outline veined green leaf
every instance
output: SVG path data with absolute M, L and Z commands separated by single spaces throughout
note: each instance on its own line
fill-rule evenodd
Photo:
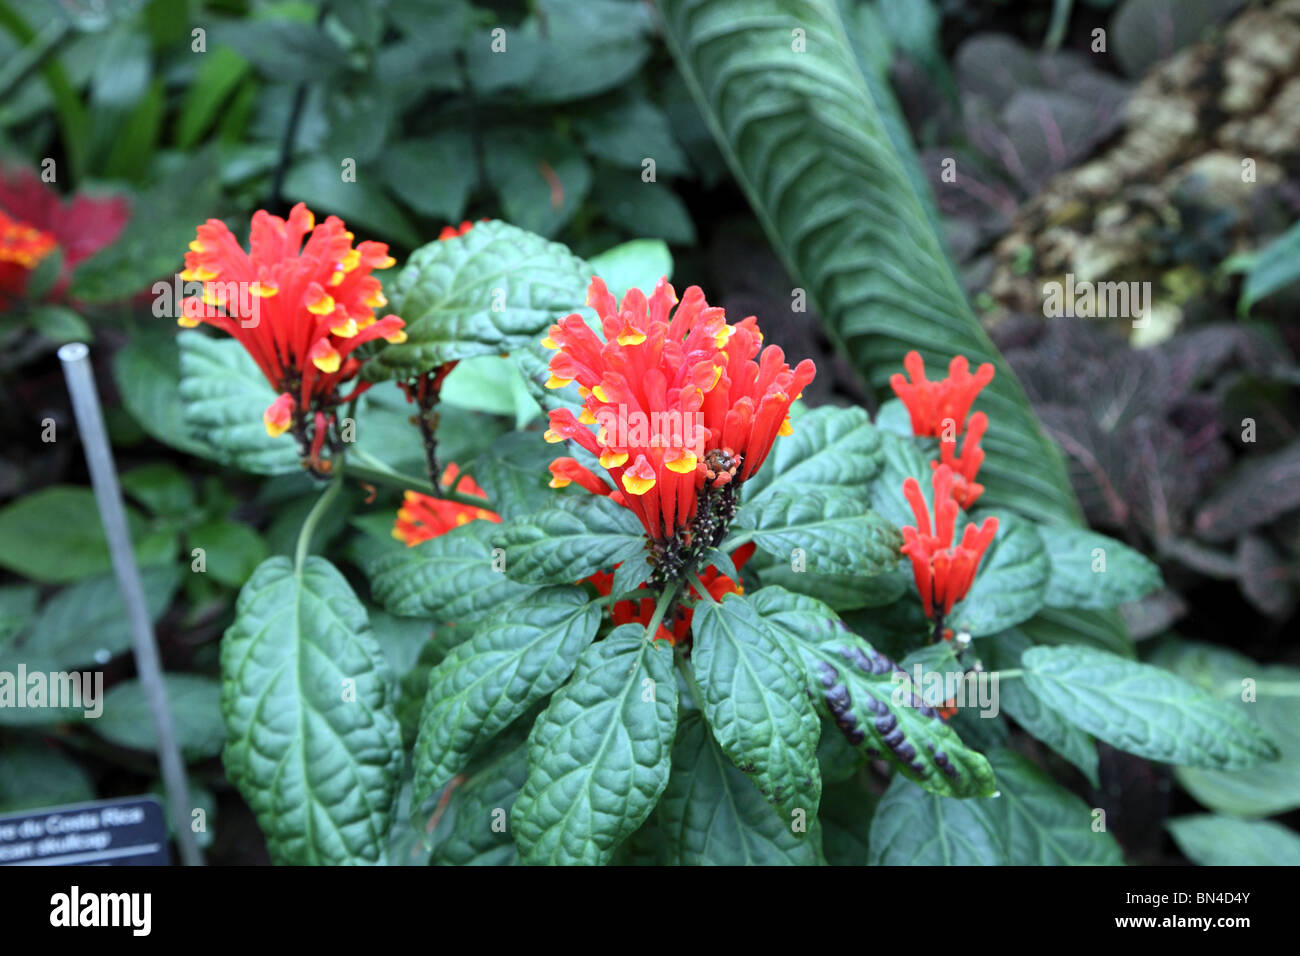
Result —
M 773 814 L 761 794 L 723 752 L 699 713 L 694 710 L 685 714 L 672 752 L 672 774 L 655 813 L 667 841 L 668 862 L 672 865 L 815 865 L 822 862 L 815 817 L 808 821 L 809 834 L 797 834 L 790 823 Z
M 1152 760 L 1217 769 L 1243 769 L 1277 757 L 1277 749 L 1252 721 L 1231 705 L 1214 697 L 1167 671 L 1083 646 L 1033 647 L 1022 654 L 1025 685 L 1042 704 L 1098 738 L 1118 748 Z
M 582 653 L 572 680 L 553 695 L 550 704 L 534 726 L 528 742 L 528 778 L 511 811 L 511 822 L 521 857 L 525 863 L 608 864 L 619 844 L 642 825 L 653 809 L 669 780 L 671 750 L 677 724 L 677 688 L 672 661 L 673 649 L 665 642 L 646 640 L 641 624 L 623 625 Z
M 1057 450 L 1043 433 L 1014 375 L 981 328 L 887 128 L 851 46 L 834 0 L 664 0 L 661 6 L 667 43 L 743 190 L 797 283 L 807 290 L 831 332 L 881 398 L 908 349 L 918 349 L 932 368 L 942 368 L 955 353 L 965 355 L 971 363 L 994 362 L 998 374 L 979 400 L 991 423 L 984 445 L 989 455 L 981 474 L 989 506 L 1011 508 L 1038 519 L 1079 523 L 1079 512 Z M 801 45 L 791 42 L 794 27 L 803 30 Z
M 386 291 L 394 312 L 405 319 L 407 339 L 402 345 L 387 346 L 367 367 L 367 377 L 389 377 L 420 371 L 451 360 L 487 354 L 501 354 L 542 337 L 549 324 L 584 307 L 590 269 L 563 246 L 508 224 L 495 221 L 477 224 L 462 237 L 428 243 L 415 251 Z
M 721 603 L 702 602 L 695 608 L 692 629 L 694 633 L 691 666 L 704 699 L 697 701 L 723 751 L 753 782 L 787 823 L 801 813 L 808 818 L 816 815 L 821 790 L 820 768 L 815 760 L 820 724 L 804 689 L 796 649 L 786 647 L 747 599 L 728 594 Z
M 537 588 L 510 579 L 494 551 L 501 540 L 501 527 L 492 522 L 477 519 L 412 548 L 362 537 L 354 546 L 357 558 L 370 581 L 373 598 L 385 609 L 400 616 L 425 617 L 437 624 L 474 622 L 505 604 L 512 604 L 532 593 Z
M 580 498 L 562 498 L 552 507 L 503 528 L 501 539 L 505 547 L 506 573 L 513 579 L 529 584 L 574 583 L 598 570 L 611 570 L 615 564 L 637 560 L 645 550 L 647 541 L 643 528 L 631 511 L 604 496 L 587 495 Z
M 928 790 L 948 796 L 984 796 L 993 792 L 993 775 L 984 757 L 968 747 L 925 700 L 907 672 L 853 633 L 820 601 L 767 586 L 754 594 L 750 601 L 782 642 L 800 655 L 805 669 L 804 682 L 824 712 L 848 741 L 866 757 L 885 758 Z
M 869 857 L 870 865 L 976 866 L 1003 865 L 1009 862 L 1009 852 L 1001 821 L 993 806 L 997 798 L 954 800 L 930 793 L 901 775 L 895 777 L 878 805 L 871 825 Z
M 1249 821 L 1213 814 L 1201 814 L 1176 818 L 1168 821 L 1166 826 L 1181 850 L 1193 861 L 1204 866 L 1300 866 L 1300 839 L 1294 831 L 1278 823 L 1267 821 Z
M 781 492 L 805 493 L 818 492 L 830 494 L 848 489 L 860 495 L 881 467 L 883 458 L 880 436 L 862 408 L 823 406 L 799 416 L 792 421 L 793 433 L 778 440 L 761 468 L 743 484 L 742 495 L 744 502 L 754 504 Z
M 400 787 L 403 758 L 400 729 L 394 713 L 386 664 L 372 635 L 364 609 L 341 574 L 327 560 L 311 556 L 299 572 L 282 556 L 264 561 L 239 595 L 235 621 L 222 640 L 222 708 L 228 732 L 224 758 L 227 773 L 256 815 L 275 861 L 296 864 L 381 863 Z
M 995 539 L 983 557 L 973 583 L 966 597 L 955 606 L 948 620 L 953 630 L 964 630 L 975 636 L 991 635 L 1021 623 L 1031 617 L 1041 608 L 1051 569 L 1042 541 L 1034 524 L 1022 518 L 1003 512 L 998 515 L 999 525 Z M 959 516 L 954 538 L 960 537 L 967 521 L 980 523 L 985 515 Z
M 1109 608 L 1140 598 L 1161 586 L 1161 575 L 1156 565 L 1139 552 L 1112 538 L 1084 529 L 1053 525 L 1040 525 L 1037 529 L 1044 545 L 1051 569 L 1043 599 L 1047 606 L 1061 608 Z
M 830 493 L 782 491 L 767 496 L 741 509 L 741 527 L 753 529 L 748 533 L 756 545 L 783 562 L 801 552 L 809 569 L 816 573 L 853 575 L 867 577 L 891 570 L 897 565 L 902 539 L 896 528 L 868 508 L 864 495 L 841 489 Z
M 571 675 L 579 656 L 595 636 L 602 606 L 590 602 L 587 593 L 579 587 L 547 589 L 530 597 L 526 604 L 508 608 L 481 621 L 473 638 L 457 646 L 431 671 L 414 757 L 416 804 L 420 804 L 465 767 L 473 751 L 528 710 L 537 701 L 554 691 Z

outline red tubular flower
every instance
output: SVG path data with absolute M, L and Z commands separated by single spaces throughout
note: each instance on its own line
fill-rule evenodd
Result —
M 412 547 L 474 520 L 486 520 L 496 523 L 502 522 L 500 516 L 489 509 L 438 498 L 409 490 L 404 493 L 403 505 L 398 512 L 392 533 L 394 537 Z M 457 484 L 458 466 L 450 462 L 442 475 L 442 483 L 449 487 L 455 482 L 459 493 L 486 497 L 484 491 L 468 476 L 463 476 Z
M 75 266 L 115 240 L 123 230 L 129 218 L 128 206 L 122 198 L 97 199 L 80 195 L 66 202 L 31 170 L 0 170 L 0 307 L 6 306 L 9 299 L 23 295 L 31 270 L 58 245 L 63 251 L 62 269 L 50 293 L 52 299 L 62 298 Z
M 970 418 L 964 437 L 962 455 L 956 456 L 956 441 L 940 441 L 940 462 L 931 461 L 931 468 L 936 469 L 942 465 L 948 465 L 953 473 L 953 499 L 964 509 L 970 509 L 983 492 L 984 486 L 974 481 L 985 456 L 984 450 L 978 446 L 987 428 L 987 416 L 982 412 L 975 412 Z
M 914 434 L 921 437 L 954 437 L 962 432 L 966 425 L 966 418 L 972 404 L 978 394 L 994 377 L 994 366 L 984 362 L 972 376 L 965 356 L 954 356 L 949 367 L 949 377 L 936 381 L 927 380 L 923 360 L 917 351 L 911 351 L 905 356 L 904 365 L 912 381 L 899 374 L 894 374 L 890 379 L 892 389 L 904 403 L 909 413 Z M 952 426 L 944 428 L 947 421 L 953 422 Z
M 202 282 L 202 297 L 185 298 L 178 324 L 191 328 L 203 321 L 231 335 L 243 345 L 280 396 L 263 417 L 268 433 L 275 436 L 296 425 L 314 421 L 319 411 L 328 427 L 335 407 L 366 391 L 370 383 L 360 382 L 348 395 L 339 395 L 340 387 L 355 380 L 364 362 L 352 353 L 362 344 L 379 338 L 395 343 L 404 341 L 403 320 L 394 315 L 377 320 L 373 311 L 387 304 L 379 280 L 369 273 L 395 264 L 384 243 L 364 241 L 353 247 L 353 235 L 339 218 L 331 216 L 318 226 L 311 212 L 299 202 L 285 220 L 259 209 L 251 219 L 250 248 L 246 253 L 223 222 L 213 219 L 200 226 L 186 256 L 182 280 Z
M 616 602 L 611 609 L 611 619 L 615 625 L 638 623 L 647 626 L 653 618 L 658 596 L 647 588 L 648 597 Z M 654 637 L 676 645 L 688 636 L 693 615 L 692 608 L 678 604 L 671 622 L 661 622 Z M 743 584 L 723 574 L 710 564 L 700 575 L 700 580 L 714 601 L 720 601 L 728 593 L 744 594 Z M 587 578 L 602 597 L 611 594 L 614 576 L 612 572 L 597 572 Z M 756 545 L 749 543 L 737 549 L 731 556 L 737 573 L 755 552 Z M 688 593 L 694 598 L 701 597 L 692 585 Z
M 959 507 L 953 497 L 954 475 L 949 465 L 941 464 L 935 471 L 932 479 L 935 524 L 932 530 L 929 511 L 916 478 L 908 477 L 903 484 L 904 494 L 912 508 L 917 524 L 901 528 L 904 544 L 901 550 L 911 561 L 915 580 L 927 617 L 933 617 L 936 610 L 943 615 L 950 613 L 953 607 L 969 590 L 981 559 L 994 538 L 998 527 L 998 518 L 989 516 L 978 528 L 972 523 L 965 527 L 960 544 L 954 545 L 954 536 Z
M 789 434 L 788 408 L 815 376 L 815 365 L 806 359 L 791 371 L 779 347 L 761 349 L 762 337 L 753 316 L 729 326 L 722 308 L 710 307 L 698 286 L 687 289 L 681 302 L 666 279 L 661 279 L 650 297 L 632 288 L 618 304 L 601 279 L 592 278 L 586 301 L 600 316 L 603 337 L 596 335 L 576 313 L 552 326 L 542 344 L 554 350 L 547 387 L 560 388 L 575 382 L 584 401 L 580 416 L 566 409 L 552 411 L 546 438 L 553 443 L 572 439 L 597 458 L 614 483 L 614 497 L 635 512 L 653 541 L 666 541 L 688 526 L 697 511 L 697 493 L 707 482 L 719 487 L 734 479 L 741 482 L 761 467 L 778 434 Z M 592 490 L 599 479 L 579 466 L 566 463 L 551 471 L 559 482 L 576 480 Z

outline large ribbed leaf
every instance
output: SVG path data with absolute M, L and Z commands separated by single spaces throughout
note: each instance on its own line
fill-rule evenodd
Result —
M 808 569 L 815 573 L 869 576 L 893 570 L 897 564 L 902 537 L 890 523 L 869 509 L 864 492 L 855 493 L 847 489 L 834 489 L 827 494 L 790 490 L 776 492 L 744 507 L 741 513 L 741 527 L 749 528 L 748 536 L 761 548 L 781 561 L 789 561 L 800 551 Z
M 369 628 L 366 612 L 341 574 L 326 560 L 313 556 L 297 571 L 285 557 L 273 557 L 261 565 L 240 593 L 234 623 L 221 641 L 222 709 L 228 731 L 224 759 L 227 773 L 257 816 L 274 860 L 298 865 L 381 862 L 398 795 L 403 759 L 400 728 L 394 715 L 387 666 Z
M 860 492 L 879 470 L 881 463 L 881 438 L 862 408 L 825 406 L 800 416 L 793 421 L 793 433 L 776 441 L 765 464 L 743 484 L 742 493 L 745 502 L 752 503 L 783 491 L 805 493 L 816 491 L 830 493 L 847 488 Z
M 414 757 L 416 803 L 420 803 L 464 768 L 474 750 L 526 712 L 537 701 L 554 691 L 571 674 L 579 655 L 594 637 L 600 620 L 600 606 L 589 602 L 586 592 L 579 587 L 546 589 L 518 607 L 508 607 L 483 621 L 472 638 L 453 649 L 431 672 Z
M 386 291 L 394 313 L 406 320 L 406 343 L 385 348 L 366 369 L 367 376 L 377 378 L 421 371 L 442 362 L 486 354 L 499 354 L 541 338 L 549 324 L 583 306 L 591 269 L 563 246 L 516 227 L 496 221 L 478 224 L 462 237 L 430 243 L 415 251 Z
M 916 349 L 938 370 L 956 353 L 975 363 L 993 361 L 998 375 L 978 402 L 990 419 L 982 479 L 988 505 L 1013 508 L 1036 518 L 1077 523 L 1078 511 L 1057 450 L 1043 434 L 1015 377 L 978 324 L 905 165 L 899 155 L 847 37 L 834 0 L 660 0 L 668 43 L 727 160 L 777 250 L 864 376 L 882 395 L 908 349 Z
M 672 753 L 672 772 L 655 814 L 667 844 L 668 863 L 675 865 L 814 865 L 821 862 L 817 833 L 797 834 L 790 823 L 773 814 L 762 796 L 722 751 L 698 712 L 692 711 L 684 716 Z M 816 825 L 815 819 L 810 822 L 810 832 Z
M 553 695 L 550 704 L 534 726 L 528 742 L 528 777 L 511 811 L 511 824 L 522 861 L 537 864 L 608 864 L 618 846 L 646 821 L 669 780 L 671 751 L 677 724 L 677 687 L 673 670 L 671 647 L 664 642 L 646 640 L 641 624 L 624 625 L 582 653 L 571 681 Z

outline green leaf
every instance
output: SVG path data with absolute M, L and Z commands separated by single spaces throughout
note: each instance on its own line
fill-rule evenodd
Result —
M 579 656 L 594 638 L 601 619 L 601 605 L 591 603 L 584 589 L 573 587 L 548 589 L 530 597 L 525 605 L 507 609 L 482 620 L 472 638 L 456 647 L 430 673 L 418 740 L 414 750 L 415 802 L 419 805 L 465 767 L 474 751 L 522 715 L 539 700 L 557 690 L 573 671 Z
M 188 149 L 194 146 L 216 119 L 222 107 L 248 72 L 249 63 L 231 48 L 222 46 L 214 49 L 203 57 L 194 80 L 187 90 L 177 117 L 175 137 L 179 148 Z
M 9 641 L 26 627 L 34 616 L 38 600 L 39 592 L 38 586 L 27 584 L 0 585 L 0 649 L 5 648 Z
M 992 423 L 984 442 L 988 455 L 981 476 L 988 506 L 1014 509 L 1037 519 L 1079 523 L 1079 513 L 1059 453 L 1040 428 L 1020 385 L 979 324 L 901 156 L 851 46 L 835 4 L 826 0 L 664 0 L 660 7 L 667 44 L 747 198 L 794 278 L 879 398 L 887 398 L 889 376 L 901 371 L 904 353 L 917 348 L 932 369 L 944 368 L 953 354 L 965 355 L 973 365 L 992 361 L 998 372 L 979 400 Z M 790 38 L 794 24 L 805 31 L 806 50 L 796 49 Z
M 773 812 L 746 776 L 727 758 L 697 711 L 684 713 L 673 750 L 671 776 L 656 811 L 657 821 L 667 840 L 668 862 L 672 865 L 814 865 L 821 862 L 817 834 L 800 834 Z M 815 820 L 810 820 L 810 829 L 815 828 Z
M 815 757 L 821 727 L 804 689 L 796 649 L 787 647 L 750 602 L 738 595 L 727 595 L 722 603 L 701 602 L 694 610 L 691 666 L 703 698 L 697 701 L 722 749 L 776 809 L 783 822 L 816 815 L 821 790 L 820 770 Z
M 1114 539 L 1085 529 L 1040 525 L 1037 529 L 1044 545 L 1051 568 L 1043 600 L 1047 606 L 1061 608 L 1110 608 L 1140 598 L 1162 586 L 1159 568 L 1142 554 Z
M 244 348 L 234 339 L 212 337 L 197 331 L 183 331 L 179 334 L 181 379 L 179 393 L 184 405 L 184 419 L 188 429 L 203 436 L 217 461 L 243 470 L 261 474 L 286 474 L 301 471 L 294 441 L 288 434 L 273 438 L 266 433 L 262 415 L 277 396 Z
M 881 450 L 879 472 L 869 485 L 868 498 L 871 508 L 897 527 L 915 526 L 916 520 L 910 505 L 903 496 L 903 484 L 908 477 L 916 478 L 928 505 L 932 505 L 932 470 L 916 439 L 903 437 L 877 429 L 877 434 Z
M 497 440 L 473 462 L 474 477 L 490 498 L 496 511 L 507 521 L 524 520 L 557 501 L 556 492 L 547 485 L 551 477 L 547 467 L 556 456 L 555 447 L 543 441 L 537 432 L 510 432 Z
M 530 518 L 504 527 L 502 537 L 506 552 L 506 572 L 512 579 L 534 585 L 574 583 L 600 570 L 611 570 L 615 564 L 635 561 L 645 550 L 647 541 L 643 528 L 630 510 L 605 496 L 585 495 L 573 498 L 561 498 L 555 506 L 538 512 Z
M 468 409 L 507 416 L 514 420 L 516 428 L 522 428 L 541 414 L 541 408 L 531 395 L 516 363 L 499 356 L 482 355 L 460 361 L 445 379 L 439 397 L 440 402 Z
M 824 850 L 827 863 L 832 866 L 867 866 L 869 859 L 870 827 L 879 798 L 856 778 L 829 785 L 824 788 L 819 821 L 822 827 Z
M 1013 865 L 1122 865 L 1124 861 L 1119 846 L 1108 832 L 1093 830 L 1094 814 L 1092 808 L 1060 785 L 1030 761 L 1009 749 L 997 749 L 988 755 L 997 778 L 999 796 L 988 805 L 1006 843 L 1008 862 Z
M 1300 866 L 1300 837 L 1292 830 L 1280 824 L 1268 821 L 1247 821 L 1211 814 L 1176 817 L 1165 825 L 1184 854 L 1201 866 Z
M 673 270 L 673 259 L 666 243 L 657 239 L 637 239 L 613 247 L 588 260 L 593 273 L 603 278 L 611 294 L 620 300 L 629 289 L 638 288 L 648 296 L 661 278 L 671 278 Z
M 689 172 L 689 163 L 674 135 L 671 124 L 665 114 L 647 99 L 624 95 L 576 118 L 574 125 L 589 154 L 613 165 L 641 173 L 645 158 L 653 158 L 657 175 L 673 176 Z M 650 287 L 641 289 L 648 294 Z
M 955 605 L 947 623 L 955 630 L 964 630 L 977 637 L 994 634 L 1021 623 L 1031 617 L 1041 608 L 1051 569 L 1045 548 L 1034 524 L 1012 514 L 1000 513 L 996 537 L 983 557 L 967 597 Z M 965 526 L 963 517 L 959 516 L 954 537 L 960 537 Z M 980 523 L 984 517 L 983 513 L 967 517 L 971 523 Z
M 385 662 L 371 632 L 364 609 L 341 574 L 327 560 L 311 556 L 298 572 L 286 557 L 273 557 L 261 565 L 239 595 L 235 621 L 221 642 L 222 708 L 228 732 L 224 758 L 227 774 L 256 815 L 276 862 L 299 864 L 381 863 L 398 793 L 403 756 Z
M 189 548 L 203 548 L 205 571 L 219 582 L 231 587 L 240 587 L 267 556 L 267 547 L 256 531 L 245 524 L 229 519 L 219 519 L 196 526 L 187 532 L 186 543 Z
M 878 805 L 871 825 L 869 865 L 976 866 L 1003 865 L 1010 861 L 1001 819 L 994 807 L 997 798 L 957 800 L 942 797 L 926 791 L 901 775 L 895 777 Z
M 685 204 L 666 182 L 644 182 L 640 173 L 630 170 L 603 168 L 597 172 L 591 191 L 592 202 L 599 208 L 607 220 L 641 235 L 683 245 L 693 245 L 696 241 L 694 222 Z
M 1277 757 L 1277 749 L 1248 717 L 1238 710 L 1164 670 L 1083 646 L 1033 647 L 1022 655 L 1025 685 L 1041 703 L 1094 736 L 1118 748 L 1153 760 L 1218 769 L 1243 769 Z
M 488 521 L 473 521 L 410 549 L 390 540 L 382 542 L 363 539 L 356 546 L 358 560 L 369 579 L 374 600 L 390 612 L 402 616 L 429 618 L 435 624 L 475 622 L 501 606 L 515 603 L 537 589 L 510 579 L 492 553 L 501 535 L 500 527 Z
M 190 432 L 184 421 L 184 404 L 180 398 L 180 356 L 178 344 L 173 336 L 138 335 L 130 340 L 113 357 L 113 375 L 124 406 L 137 423 L 153 438 L 171 447 L 197 455 L 209 456 L 212 452 L 201 439 Z
M 1238 817 L 1261 817 L 1287 812 L 1300 807 L 1300 737 L 1294 730 L 1300 723 L 1300 668 L 1278 665 L 1265 666 L 1223 647 L 1183 641 L 1169 641 L 1158 648 L 1152 660 L 1246 714 L 1277 744 L 1281 754 L 1279 760 L 1243 771 L 1230 772 L 1178 766 L 1175 773 L 1179 783 L 1207 808 Z
M 220 682 L 212 678 L 187 674 L 165 674 L 164 680 L 168 706 L 177 743 L 187 761 L 196 761 L 219 755 L 225 740 L 225 729 L 222 718 Z M 103 715 L 87 724 L 93 731 L 106 740 L 124 747 L 153 752 L 158 749 L 153 717 L 142 685 L 138 679 L 131 679 L 114 685 L 103 698 Z
M 120 481 L 124 492 L 157 515 L 182 520 L 190 518 L 195 510 L 195 496 L 189 478 L 173 465 L 159 462 L 139 466 L 121 474 Z
M 999 702 L 1001 709 L 1025 730 L 1078 768 L 1095 788 L 1099 786 L 1097 751 L 1092 738 L 1057 712 L 1043 705 L 1024 685 L 1023 681 L 1013 678 L 999 680 Z M 1033 645 L 1021 631 L 1010 630 L 980 644 L 981 656 L 991 670 L 1018 668 L 1024 651 Z
M 824 574 L 849 574 L 866 577 L 891 570 L 897 565 L 902 539 L 896 528 L 868 508 L 865 498 L 842 491 L 830 493 L 782 491 L 745 507 L 741 515 L 742 527 L 753 527 L 749 535 L 757 546 L 782 561 L 788 561 L 802 551 L 812 572 Z
M 485 141 L 487 172 L 499 195 L 504 218 L 524 229 L 542 236 L 553 236 L 570 221 L 579 209 L 591 188 L 592 174 L 585 155 L 572 141 L 549 132 L 544 133 L 528 128 L 504 128 L 488 130 Z
M 52 485 L 11 502 L 0 513 L 0 566 L 42 583 L 66 583 L 109 570 L 111 563 L 94 495 L 90 488 L 67 485 Z M 126 517 L 138 562 L 145 565 L 171 559 L 175 552 L 175 536 L 153 534 L 139 512 L 127 505 Z
M 91 328 L 83 318 L 71 309 L 61 305 L 50 304 L 38 307 L 31 312 L 28 320 L 31 327 L 53 342 L 60 343 L 76 341 L 88 341 L 94 338 Z
M 1131 659 L 1136 657 L 1136 652 L 1117 610 L 1110 609 L 1056 609 L 1044 606 L 1038 613 L 1017 628 L 1035 643 L 1044 645 L 1085 644 Z
M 883 462 L 883 451 L 880 436 L 862 408 L 824 406 L 799 416 L 792 421 L 793 433 L 778 440 L 761 468 L 744 483 L 742 492 L 745 503 L 757 503 L 781 493 L 823 493 L 829 495 L 848 490 L 862 496 L 871 479 L 879 472 Z
M 677 687 L 673 667 L 673 650 L 667 643 L 645 639 L 643 626 L 629 623 L 582 653 L 571 681 L 556 692 L 528 738 L 528 778 L 511 811 L 511 822 L 522 861 L 535 864 L 608 864 L 619 844 L 644 823 L 668 783 L 671 751 L 677 724 Z
M 45 745 L 16 743 L 7 745 L 0 753 L 0 814 L 15 813 L 26 810 L 70 805 L 90 801 L 96 797 L 91 777 L 76 763 L 62 755 L 58 749 Z
M 888 759 L 905 774 L 933 792 L 962 797 L 989 795 L 994 791 L 993 774 L 983 756 L 968 747 L 925 700 L 907 672 L 852 633 L 829 608 L 814 599 L 792 594 L 775 587 L 763 587 L 750 600 L 780 641 L 799 654 L 805 670 L 804 682 L 827 716 L 864 757 Z
M 73 669 L 94 664 L 102 664 L 133 646 L 126 610 L 115 574 L 108 573 L 80 581 L 61 590 L 47 602 L 24 635 L 2 652 L 5 657 L 20 656 L 27 661 L 29 669 L 36 669 L 38 661 L 49 669 Z M 182 572 L 178 565 L 157 565 L 141 568 L 141 580 L 151 620 L 157 620 L 170 605 L 179 585 Z
M 501 354 L 535 339 L 540 340 L 550 324 L 584 306 L 590 271 L 563 246 L 501 222 L 478 223 L 465 236 L 426 244 L 415 251 L 386 291 L 394 311 L 406 321 L 407 342 L 385 348 L 366 368 L 374 375 L 405 375 L 449 361 L 484 354 Z
M 476 176 L 474 163 L 465 161 L 473 152 L 473 143 L 468 133 L 452 129 L 431 138 L 406 140 L 386 147 L 380 159 L 383 180 L 395 195 L 419 214 L 452 222 L 460 222 Z
M 1259 251 L 1247 273 L 1238 306 L 1238 315 L 1246 317 L 1254 304 L 1300 279 L 1300 222 L 1298 222 Z
M 473 771 L 464 783 L 454 789 L 445 812 L 429 837 L 434 847 L 431 863 L 438 865 L 504 865 L 518 862 L 518 855 L 511 835 L 505 826 L 515 801 L 527 778 L 527 743 L 521 743 Z

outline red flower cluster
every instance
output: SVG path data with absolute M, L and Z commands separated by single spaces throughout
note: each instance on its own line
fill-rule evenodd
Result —
M 639 623 L 647 627 L 653 618 L 657 601 L 654 593 L 647 590 L 648 597 L 614 603 L 610 616 L 615 625 Z M 654 637 L 676 645 L 689 635 L 693 613 L 692 607 L 677 603 L 670 622 L 660 622 Z M 714 601 L 720 601 L 727 593 L 744 594 L 743 585 L 718 571 L 714 566 L 710 565 L 700 573 L 700 580 Z M 588 578 L 600 595 L 607 596 L 611 593 L 614 576 L 612 572 L 598 572 Z M 755 551 L 755 545 L 751 543 L 739 547 L 732 555 L 733 563 L 738 573 Z M 697 599 L 701 597 L 692 585 L 688 590 L 690 596 Z
M 286 220 L 259 209 L 252 217 L 249 252 L 244 250 L 223 222 L 213 219 L 200 226 L 186 256 L 182 280 L 202 282 L 203 295 L 184 299 L 178 323 L 189 328 L 205 322 L 230 334 L 246 348 L 279 396 L 263 415 L 268 434 L 276 436 L 293 427 L 316 426 L 310 460 L 317 461 L 334 408 L 365 391 L 370 383 L 360 382 L 348 395 L 339 395 L 340 387 L 355 380 L 364 362 L 352 353 L 362 344 L 379 338 L 396 343 L 404 341 L 403 320 L 393 315 L 377 320 L 373 311 L 387 304 L 379 280 L 369 273 L 395 264 L 384 243 L 364 241 L 353 247 L 353 235 L 339 218 L 331 216 L 318 226 L 311 212 L 299 202 Z
M 51 298 L 63 296 L 75 266 L 115 240 L 125 227 L 129 217 L 128 204 L 121 198 L 99 199 L 79 195 L 66 203 L 31 170 L 0 171 L 0 308 L 6 307 L 9 299 L 23 295 L 31 270 L 58 245 L 64 256 L 59 277 L 51 291 Z
M 916 436 L 940 438 L 940 460 L 931 462 L 935 525 L 931 528 L 930 515 L 918 481 L 909 476 L 902 487 L 916 519 L 916 527 L 902 527 L 904 542 L 902 550 L 911 560 L 915 580 L 927 616 L 944 615 L 968 592 L 981 559 L 996 534 L 998 518 L 989 516 L 979 527 L 967 524 L 959 544 L 953 545 L 958 509 L 971 507 L 984 490 L 975 480 L 985 455 L 979 444 L 987 428 L 987 416 L 981 411 L 967 417 L 976 396 L 994 377 L 994 367 L 986 362 L 971 376 L 967 359 L 957 355 L 949 365 L 949 378 L 937 381 L 927 381 L 922 356 L 911 350 L 904 359 L 911 381 L 898 373 L 891 377 L 891 385 L 908 410 Z M 966 433 L 961 454 L 957 455 L 957 438 Z
M 974 480 L 984 458 L 984 452 L 979 446 L 988 424 L 987 416 L 980 411 L 968 417 L 970 408 L 978 394 L 994 377 L 994 366 L 984 362 L 972 376 L 966 357 L 956 355 L 950 363 L 948 378 L 936 381 L 927 380 L 923 360 L 915 350 L 905 356 L 904 364 L 911 378 L 910 383 L 901 373 L 891 376 L 891 386 L 908 410 L 914 434 L 920 437 L 938 437 L 940 444 L 940 459 L 931 463 L 932 469 L 946 463 L 954 474 L 953 497 L 961 507 L 970 509 L 985 489 Z M 957 440 L 965 432 L 961 455 L 957 455 Z
M 761 349 L 762 335 L 753 316 L 730 326 L 722 309 L 709 306 L 699 287 L 688 287 L 680 303 L 671 285 L 662 278 L 649 298 L 634 288 L 618 303 L 600 278 L 592 278 L 586 301 L 599 315 L 603 337 L 596 335 L 579 315 L 573 313 L 552 326 L 542 344 L 554 350 L 547 387 L 560 388 L 575 382 L 584 401 L 580 416 L 566 409 L 551 411 L 547 441 L 573 440 L 597 458 L 614 483 L 614 490 L 571 457 L 552 463 L 553 487 L 575 481 L 594 493 L 607 493 L 636 513 L 651 539 L 667 541 L 689 525 L 696 512 L 698 491 L 708 483 L 718 486 L 748 478 L 762 465 L 778 435 L 790 433 L 789 407 L 816 375 L 812 361 L 805 360 L 791 370 L 778 346 Z
M 393 537 L 412 547 L 474 520 L 485 520 L 500 524 L 501 519 L 498 514 L 488 509 L 439 498 L 408 490 L 404 494 L 403 506 L 399 509 L 392 532 Z M 442 484 L 465 494 L 486 497 L 484 491 L 468 476 L 461 477 L 457 483 L 458 465 L 449 462 L 442 476 Z
M 932 529 L 926 502 L 916 479 L 910 476 L 904 481 L 903 490 L 916 518 L 916 527 L 905 526 L 901 530 L 904 540 L 902 552 L 910 558 L 916 583 L 927 617 L 933 617 L 937 609 L 942 616 L 950 613 L 953 607 L 969 590 L 981 559 L 997 533 L 998 518 L 990 516 L 977 528 L 973 523 L 966 526 L 959 544 L 953 545 L 959 506 L 953 495 L 953 472 L 946 463 L 935 470 L 932 480 L 934 495 L 934 525 Z

